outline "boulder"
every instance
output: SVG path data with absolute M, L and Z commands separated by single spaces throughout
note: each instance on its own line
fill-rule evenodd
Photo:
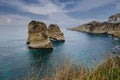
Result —
M 62 42 L 60 41 L 64 42 L 65 40 L 64 35 L 61 31 L 59 26 L 55 24 L 50 24 L 47 30 L 47 34 L 51 40 L 56 41 L 60 42 L 58 41 Z
M 45 23 L 38 21 L 31 21 L 28 25 L 28 39 L 27 40 L 28 48 L 37 49 L 52 49 L 53 47 L 53 46 L 50 40 L 49 39 L 49 38 L 46 33 L 47 29 L 47 27 Z

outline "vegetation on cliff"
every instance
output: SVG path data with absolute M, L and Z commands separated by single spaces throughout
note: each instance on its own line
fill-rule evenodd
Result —
M 96 64 L 94 68 L 93 69 L 89 68 L 91 69 L 86 69 L 84 66 L 80 65 L 79 65 L 76 67 L 70 63 L 70 60 L 65 62 L 64 66 L 60 67 L 60 66 L 53 69 L 55 69 L 55 73 L 51 76 L 47 75 L 49 74 L 45 74 L 46 76 L 41 80 L 120 80 L 120 56 L 116 56 L 114 57 L 109 57 L 101 64 Z M 25 79 L 23 80 L 39 80 L 39 74 L 34 74 L 33 76 L 29 76 L 25 77 Z

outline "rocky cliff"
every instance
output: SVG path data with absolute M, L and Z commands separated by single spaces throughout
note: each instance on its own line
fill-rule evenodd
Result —
M 117 37 L 120 38 L 120 23 L 118 17 L 119 17 L 117 13 L 116 15 L 109 17 L 109 20 L 106 22 L 101 22 L 93 21 L 86 24 L 84 24 L 78 27 L 73 28 L 70 30 L 80 31 L 90 33 L 96 33 L 100 34 L 104 33 L 112 35 L 113 37 Z M 116 19 L 117 17 L 117 21 Z
M 51 24 L 47 29 L 47 27 L 45 23 L 38 21 L 31 21 L 28 25 L 28 37 L 27 42 L 28 48 L 37 49 L 53 49 L 53 45 L 51 41 L 49 40 L 52 38 L 56 40 L 54 41 L 64 40 L 64 36 L 59 27 L 56 25 Z
M 120 13 L 113 15 L 109 17 L 108 22 L 111 23 L 119 23 L 120 21 Z
M 47 30 L 47 33 L 50 39 L 52 39 L 56 41 L 65 41 L 65 40 L 64 36 L 59 27 L 57 24 L 50 24 Z
M 27 43 L 29 48 L 36 48 L 34 49 L 38 48 L 42 48 L 40 49 L 45 48 L 53 48 L 53 46 L 49 39 L 49 38 L 46 33 L 47 27 L 45 23 L 38 21 L 31 21 L 28 25 L 28 36 Z

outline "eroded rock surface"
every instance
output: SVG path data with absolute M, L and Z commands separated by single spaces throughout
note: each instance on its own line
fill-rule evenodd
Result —
M 47 35 L 48 35 L 50 39 L 52 39 L 56 41 L 65 41 L 64 35 L 61 31 L 59 26 L 55 24 L 50 24 L 47 30 Z
M 120 21 L 120 13 L 113 15 L 109 17 L 108 22 L 111 23 L 119 23 Z
M 53 46 L 49 39 L 49 38 L 46 33 L 47 29 L 47 27 L 45 23 L 38 21 L 31 21 L 28 25 L 28 36 L 27 43 L 29 48 L 31 48 L 38 49 L 36 48 L 41 49 L 45 49 L 43 48 L 48 49 L 53 48 Z
M 28 25 L 28 37 L 27 42 L 28 48 L 37 49 L 53 49 L 53 45 L 51 41 L 51 39 L 57 42 L 60 41 L 65 41 L 64 36 L 64 35 L 61 31 L 58 25 L 54 24 L 49 25 L 48 29 L 46 25 L 46 24 L 42 22 L 38 21 L 31 21 Z
M 114 37 L 120 38 L 120 24 L 119 20 L 115 21 L 117 16 L 118 17 L 120 16 L 116 15 L 118 16 L 113 15 L 115 16 L 110 17 L 108 21 L 109 22 L 103 22 L 93 21 L 86 24 L 84 24 L 78 27 L 73 28 L 70 30 L 80 31 L 84 32 L 91 33 L 103 34 L 104 33 L 112 35 Z M 111 20 L 111 24 L 110 22 Z

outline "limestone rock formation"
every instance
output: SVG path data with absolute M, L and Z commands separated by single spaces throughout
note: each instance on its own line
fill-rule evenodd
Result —
M 120 21 L 120 13 L 110 16 L 108 22 L 111 23 L 119 23 Z
M 61 31 L 59 26 L 55 24 L 50 24 L 47 30 L 47 34 L 51 40 L 59 41 L 63 41 L 64 43 L 65 40 L 64 35 Z
M 50 26 L 47 28 L 46 24 L 42 22 L 38 21 L 31 21 L 28 25 L 28 37 L 27 42 L 28 48 L 37 49 L 53 49 L 53 45 L 51 41 L 52 40 L 56 41 L 57 42 L 62 42 L 60 41 L 64 42 L 65 41 L 64 36 L 64 35 L 61 31 L 59 26 L 55 24 L 48 25 Z
M 100 34 L 104 33 L 112 35 L 114 37 L 120 38 L 120 22 L 118 22 L 119 20 L 116 21 L 116 17 L 113 16 L 109 18 L 109 22 L 101 22 L 93 21 L 89 23 L 81 25 L 81 26 L 73 28 L 70 30 L 80 31 L 90 33 L 100 33 Z M 113 20 L 114 23 L 110 23 L 110 20 L 112 22 Z M 118 14 L 117 17 L 119 17 Z
M 102 28 L 98 26 L 102 26 L 104 24 L 96 21 L 91 21 L 90 23 L 84 24 L 78 27 L 72 28 L 72 30 L 81 31 L 86 32 L 93 33 L 96 31 L 94 29 L 98 30 L 96 32 L 97 33 L 105 33 L 105 31 L 101 30 Z M 96 29 L 96 27 L 97 27 L 97 28 Z
M 43 48 L 48 49 L 52 49 L 53 47 L 52 43 L 50 42 L 49 38 L 46 33 L 47 29 L 47 27 L 45 23 L 38 21 L 31 21 L 28 25 L 28 39 L 27 40 L 28 48 L 41 49 L 45 49 Z

